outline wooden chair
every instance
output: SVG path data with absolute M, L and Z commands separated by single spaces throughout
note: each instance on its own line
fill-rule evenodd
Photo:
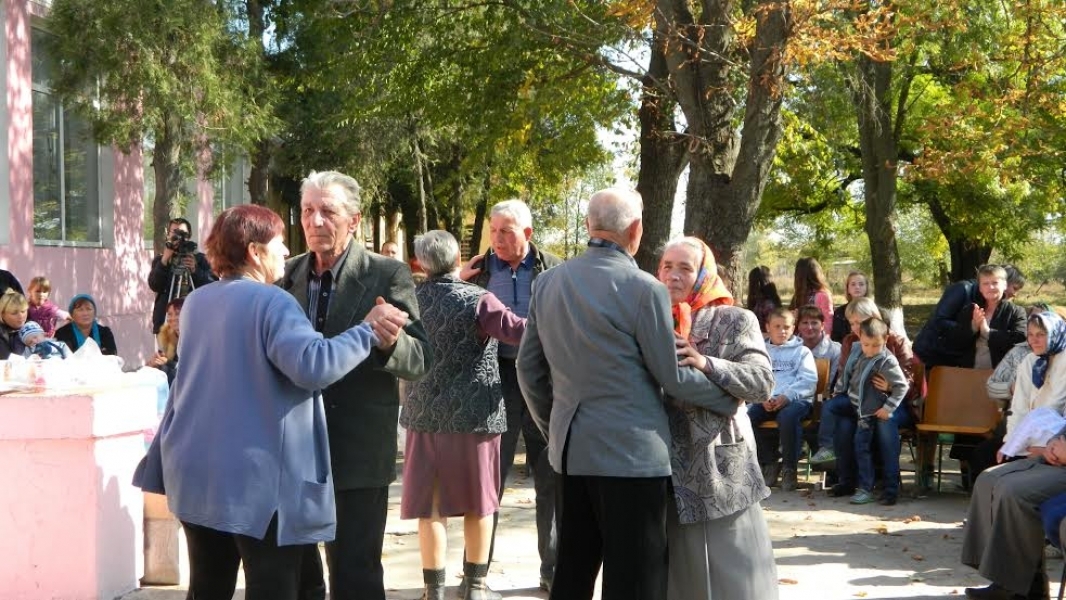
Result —
M 917 424 L 919 449 L 919 461 L 924 463 L 930 438 L 934 439 L 937 456 L 937 489 L 940 490 L 942 477 L 942 454 L 944 438 L 941 434 L 957 435 L 962 434 L 990 437 L 1001 416 L 997 405 L 987 397 L 986 383 L 994 369 L 970 369 L 954 367 L 938 366 L 932 369 L 926 397 L 922 407 L 922 420 Z
M 922 408 L 925 395 L 924 391 L 919 391 L 913 402 L 916 414 L 916 422 L 909 427 L 900 429 L 901 448 L 906 443 L 912 460 L 915 465 L 916 481 L 918 477 L 919 469 L 917 452 L 918 440 L 918 431 L 916 427 L 917 423 L 921 422 Z M 917 386 L 919 390 L 924 390 L 925 382 L 925 365 L 915 356 L 912 365 L 914 386 Z M 908 391 L 908 397 L 912 392 Z
M 829 384 L 830 360 L 826 358 L 815 359 L 817 375 L 817 380 L 815 396 L 812 402 L 811 410 L 807 418 L 802 421 L 802 437 L 805 441 L 812 432 L 816 437 L 820 416 L 821 404 Z M 806 477 L 809 478 L 811 473 L 811 465 L 810 460 L 811 452 L 809 443 L 804 446 L 804 457 L 806 461 Z M 778 423 L 773 418 L 760 424 L 759 429 L 778 429 Z

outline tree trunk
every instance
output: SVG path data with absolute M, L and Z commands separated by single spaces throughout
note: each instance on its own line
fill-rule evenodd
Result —
M 642 81 L 641 105 L 638 112 L 640 124 L 640 166 L 638 174 L 637 190 L 643 198 L 643 239 L 635 258 L 641 269 L 653 274 L 657 271 L 659 250 L 668 240 L 679 177 L 684 167 L 686 159 L 685 147 L 677 132 L 673 116 L 676 102 L 666 87 L 669 75 L 665 54 L 665 43 L 662 32 L 657 30 L 653 37 L 648 70 Z
M 472 256 L 480 252 L 482 241 L 482 234 L 488 210 L 488 188 L 484 187 L 480 197 L 475 207 L 474 217 L 469 247 Z
M 167 236 L 167 227 L 172 215 L 174 205 L 183 181 L 180 161 L 181 155 L 179 138 L 181 127 L 179 120 L 167 116 L 162 130 L 156 131 L 155 145 L 153 149 L 152 162 L 155 175 L 155 198 L 152 212 L 154 225 L 153 245 L 156 253 L 161 255 Z
M 416 169 L 418 196 L 418 208 L 415 214 L 417 218 L 418 228 L 417 234 L 422 234 L 429 230 L 429 212 L 428 191 L 426 188 L 426 167 L 423 162 L 423 155 L 417 133 L 412 131 L 412 150 L 415 162 Z M 406 209 L 405 212 L 405 222 L 406 220 Z
M 269 183 L 269 165 L 272 153 L 272 145 L 268 139 L 258 141 L 250 157 L 251 167 L 247 182 L 251 203 L 264 206 L 268 205 Z M 266 51 L 264 37 L 266 26 L 265 22 L 264 9 L 260 0 L 246 0 L 246 6 L 250 39 L 257 40 L 263 60 L 266 61 Z
M 853 94 L 857 112 L 864 185 L 865 217 L 865 229 L 870 244 L 875 292 L 875 300 L 890 316 L 892 330 L 905 335 L 902 302 L 901 266 L 896 238 L 897 174 L 897 147 L 896 130 L 893 126 L 891 91 L 892 75 L 892 63 L 875 61 L 862 55 L 857 61 L 857 76 Z
M 251 203 L 264 206 L 268 204 L 269 186 L 269 166 L 271 155 L 271 143 L 267 140 L 262 140 L 256 144 L 255 149 L 250 158 L 251 163 L 249 176 L 247 182 Z
M 784 70 L 782 61 L 791 26 L 791 17 L 788 4 L 772 0 L 761 0 L 752 12 L 756 19 L 755 36 L 748 50 L 750 64 L 743 80 L 746 84 L 745 114 L 742 127 L 737 129 L 735 121 L 737 107 L 736 70 L 738 52 L 734 45 L 732 1 L 706 2 L 700 23 L 696 24 L 685 2 L 678 0 L 659 0 L 656 22 L 670 32 L 666 47 L 666 58 L 689 129 L 689 169 L 685 230 L 703 238 L 713 250 L 736 293 L 742 248 L 750 232 L 782 132 L 780 113 Z
M 974 278 L 977 269 L 988 262 L 993 249 L 991 244 L 983 244 L 956 231 L 951 217 L 941 204 L 936 198 L 926 199 L 934 221 L 949 244 L 950 260 L 950 270 L 948 274 L 948 282 Z

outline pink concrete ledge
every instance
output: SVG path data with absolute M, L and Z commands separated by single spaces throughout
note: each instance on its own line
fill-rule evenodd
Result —
M 157 424 L 155 387 L 133 386 L 75 392 L 0 396 L 0 548 L 0 597 L 4 600 L 111 600 L 136 588 L 143 566 L 143 493 L 130 484 L 134 469 L 145 452 L 144 432 Z

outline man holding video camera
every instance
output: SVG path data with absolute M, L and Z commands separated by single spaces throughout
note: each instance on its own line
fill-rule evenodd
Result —
M 174 218 L 168 224 L 168 232 L 162 255 L 154 257 L 148 280 L 149 286 L 157 295 L 154 303 L 152 325 L 153 334 L 157 334 L 165 321 L 167 304 L 174 299 L 186 296 L 193 290 L 216 280 L 205 255 L 197 250 L 197 244 L 190 240 L 191 228 L 190 222 L 183 218 Z

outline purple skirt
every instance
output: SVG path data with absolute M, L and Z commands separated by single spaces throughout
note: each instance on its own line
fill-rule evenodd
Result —
M 500 434 L 432 433 L 408 431 L 406 435 L 401 506 L 401 519 L 432 518 L 434 484 L 439 488 L 439 517 L 451 517 L 473 514 L 484 516 L 494 513 L 499 506 L 500 466 Z

